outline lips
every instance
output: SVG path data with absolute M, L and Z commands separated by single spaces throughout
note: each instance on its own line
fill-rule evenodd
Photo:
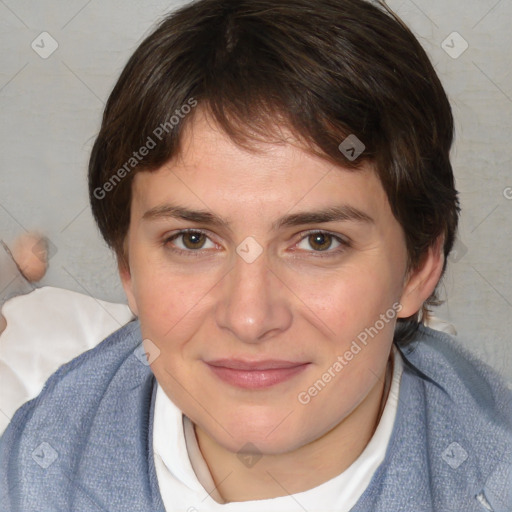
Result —
M 232 359 L 220 359 L 206 362 L 207 365 L 216 376 L 225 382 L 233 386 L 246 389 L 259 389 L 274 386 L 290 379 L 306 369 L 309 363 L 296 362 L 280 360 L 247 361 Z

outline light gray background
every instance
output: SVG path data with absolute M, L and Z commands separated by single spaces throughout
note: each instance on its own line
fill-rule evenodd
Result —
M 37 229 L 47 234 L 57 251 L 52 258 L 49 271 L 41 284 L 63 287 L 112 301 L 125 301 L 113 259 L 94 226 L 88 205 L 86 175 L 88 157 L 107 97 L 127 59 L 158 19 L 174 7 L 185 2 L 168 1 L 74 0 L 0 0 L 0 105 L 2 120 L 0 127 L 0 237 L 9 243 L 24 230 Z M 463 209 L 458 246 L 442 288 L 445 304 L 437 314 L 454 324 L 465 343 L 500 371 L 512 382 L 512 267 L 510 260 L 512 241 L 510 222 L 512 211 L 512 188 L 512 0 L 394 0 L 388 2 L 413 30 L 431 57 L 451 100 L 456 122 L 456 142 L 453 152 L 453 162 Z M 47 59 L 41 58 L 30 46 L 44 30 L 58 42 L 58 49 Z M 467 50 L 455 59 L 464 44 L 456 32 L 469 44 Z

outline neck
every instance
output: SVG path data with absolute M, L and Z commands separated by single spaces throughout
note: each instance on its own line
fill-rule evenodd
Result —
M 215 493 L 219 501 L 227 502 L 269 499 L 305 491 L 313 488 L 331 479 L 345 471 L 360 455 L 368 444 L 376 429 L 386 401 L 391 379 L 392 365 L 390 359 L 385 372 L 367 396 L 351 413 L 332 429 L 319 438 L 291 452 L 276 454 L 265 454 L 253 465 L 246 466 L 240 462 L 241 454 L 229 451 L 209 437 L 199 426 L 195 427 L 198 443 L 203 456 L 209 468 L 218 493 Z

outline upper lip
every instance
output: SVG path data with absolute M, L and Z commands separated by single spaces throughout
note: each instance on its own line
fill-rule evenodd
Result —
M 237 370 L 244 370 L 248 371 L 255 370 L 284 369 L 301 366 L 307 364 L 306 362 L 296 362 L 284 360 L 273 360 L 251 361 L 247 361 L 236 359 L 217 359 L 219 360 L 206 361 L 210 366 L 221 367 Z

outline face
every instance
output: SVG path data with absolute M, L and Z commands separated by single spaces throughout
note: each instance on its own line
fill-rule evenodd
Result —
M 283 453 L 310 443 L 343 423 L 369 397 L 385 371 L 398 309 L 406 289 L 407 257 L 403 232 L 391 211 L 381 183 L 369 165 L 356 172 L 333 165 L 293 145 L 260 144 L 258 152 L 249 152 L 235 145 L 215 125 L 198 115 L 185 134 L 181 156 L 153 172 L 141 172 L 135 175 L 127 246 L 129 269 L 122 271 L 122 279 L 132 309 L 140 319 L 142 335 L 161 351 L 150 367 L 167 395 L 205 434 L 233 453 L 250 441 L 264 453 Z

